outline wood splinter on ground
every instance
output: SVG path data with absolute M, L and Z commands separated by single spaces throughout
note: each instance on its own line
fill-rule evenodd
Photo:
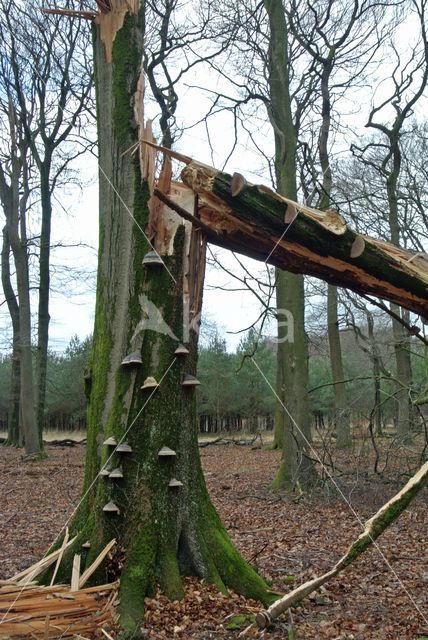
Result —
M 297 604 L 311 593 L 319 588 L 329 580 L 337 575 L 363 553 L 392 522 L 399 517 L 416 495 L 423 487 L 428 478 L 428 461 L 418 471 L 396 495 L 378 510 L 376 514 L 365 523 L 364 531 L 351 545 L 346 553 L 331 570 L 318 577 L 304 583 L 282 598 L 278 600 L 266 610 L 259 612 L 256 617 L 257 624 L 260 628 L 264 628 L 272 624 L 275 619 L 291 607 Z
M 70 540 L 67 528 L 61 547 L 38 562 L 0 585 L 0 637 L 17 638 L 32 638 L 49 640 L 87 635 L 91 636 L 101 629 L 115 625 L 117 621 L 116 610 L 119 581 L 94 587 L 83 588 L 86 582 L 100 565 L 116 543 L 115 539 L 111 540 L 89 567 L 80 576 L 80 555 L 74 556 L 71 580 L 71 586 L 60 585 L 40 586 L 31 581 L 55 562 L 54 578 L 65 550 L 74 542 L 75 538 Z
M 108 629 L 116 624 L 116 615 L 115 608 L 117 597 L 118 582 L 71 592 L 69 586 L 55 585 L 51 587 L 31 586 L 23 589 L 19 584 L 13 583 L 0 587 L 0 637 L 17 638 L 31 638 L 47 640 L 76 637 L 78 635 L 92 635 L 106 625 Z

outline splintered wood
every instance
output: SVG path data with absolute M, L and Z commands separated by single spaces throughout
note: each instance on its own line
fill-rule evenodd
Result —
M 105 56 L 108 63 L 112 62 L 112 50 L 114 41 L 117 33 L 122 27 L 126 13 L 137 13 L 139 6 L 139 0 L 97 0 L 97 4 L 100 11 L 95 20 L 100 29 L 100 36 L 105 48 Z
M 108 628 L 116 624 L 115 606 L 117 602 L 118 582 L 89 588 L 71 592 L 69 586 L 62 586 L 58 585 L 49 587 L 31 586 L 26 586 L 10 583 L 0 586 L 0 637 L 19 638 L 33 638 L 46 640 L 75 637 L 79 635 L 89 638 L 94 636 L 104 626 Z

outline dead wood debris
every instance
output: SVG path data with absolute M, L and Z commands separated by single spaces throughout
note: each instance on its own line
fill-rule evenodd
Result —
M 362 559 L 294 608 L 292 622 L 284 616 L 272 628 L 261 631 L 252 622 L 261 605 L 240 596 L 225 597 L 214 587 L 194 578 L 184 578 L 185 598 L 179 602 L 170 602 L 161 595 L 146 600 L 142 635 L 149 640 L 234 640 L 238 637 L 261 640 L 285 640 L 293 625 L 295 637 L 307 640 L 416 640 L 421 636 L 428 636 L 428 629 L 409 597 L 409 592 L 427 617 L 428 609 L 428 561 L 426 532 L 428 525 L 428 490 L 424 489 L 411 507 L 377 540 L 382 552 L 406 588 L 407 594 L 376 549 L 368 550 Z M 252 556 L 259 571 L 277 591 L 290 592 L 297 586 L 325 572 L 339 560 L 340 550 L 347 547 L 361 532 L 361 527 L 341 497 L 329 489 L 294 503 L 291 496 L 272 493 L 267 489 L 278 467 L 281 452 L 232 445 L 201 448 L 202 462 L 208 487 L 215 506 L 239 551 L 249 560 Z M 39 559 L 64 526 L 80 497 L 83 474 L 84 447 L 54 447 L 47 443 L 47 460 L 24 463 L 21 459 L 22 450 L 0 447 L 0 476 L 2 483 L 2 497 L 0 501 L 0 578 L 11 576 Z M 361 452 L 361 440 L 357 439 L 354 452 L 333 452 L 334 462 L 344 472 L 337 481 L 363 521 L 376 511 L 394 491 L 400 472 L 417 466 L 422 445 L 418 440 L 411 448 L 397 450 L 396 455 L 390 455 L 388 439 L 380 439 L 379 448 L 383 460 L 389 451 L 386 478 L 390 483 L 386 485 L 372 472 L 374 457 L 367 451 Z M 116 639 L 117 633 L 106 626 L 108 633 Z M 79 633 L 79 640 L 90 637 L 89 633 Z M 4 526 L 13 515 L 13 525 Z M 110 581 L 108 567 L 105 582 Z M 267 543 L 266 549 L 256 554 Z
M 116 618 L 115 607 L 118 582 L 71 592 L 69 586 L 57 585 L 50 587 L 43 587 L 35 585 L 24 587 L 16 583 L 0 586 L 0 637 L 19 638 L 34 638 L 44 640 L 75 637 L 76 635 L 93 636 L 95 632 L 105 626 L 109 628 L 116 624 Z

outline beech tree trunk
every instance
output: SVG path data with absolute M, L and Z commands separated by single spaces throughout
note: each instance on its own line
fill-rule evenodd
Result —
M 351 438 L 349 414 L 346 409 L 346 385 L 342 382 L 345 378 L 343 369 L 342 354 L 338 318 L 338 299 L 337 288 L 332 285 L 328 285 L 327 300 L 327 321 L 329 344 L 330 361 L 334 386 L 334 418 L 337 437 L 336 444 L 337 448 L 342 449 L 348 448 L 351 444 Z
M 330 362 L 333 380 L 334 398 L 334 419 L 337 436 L 336 445 L 338 449 L 344 449 L 350 446 L 351 442 L 350 424 L 349 417 L 346 412 L 346 386 L 340 381 L 344 380 L 344 375 L 338 317 L 338 297 L 337 288 L 329 284 L 327 288 L 327 322 Z M 319 204 L 321 210 L 329 210 L 332 185 L 332 174 L 329 159 L 328 143 L 331 126 L 330 78 L 335 63 L 336 47 L 331 46 L 326 57 L 321 58 L 322 67 L 321 80 L 321 94 L 322 104 L 321 109 L 322 119 L 318 142 L 319 159 L 322 172 L 322 191 Z
M 45 150 L 45 159 L 40 165 L 40 183 L 42 219 L 40 237 L 39 278 L 38 322 L 37 343 L 36 374 L 36 414 L 40 441 L 42 443 L 46 393 L 46 383 L 50 317 L 49 310 L 50 286 L 50 268 L 51 234 L 52 204 L 50 186 L 50 163 L 49 150 Z
M 18 313 L 16 318 L 16 304 L 14 309 L 15 317 L 15 327 L 20 329 L 14 335 L 15 358 L 19 359 L 20 373 L 20 414 L 25 451 L 28 456 L 38 455 L 42 450 L 37 435 L 37 427 L 35 418 L 32 360 L 30 290 L 26 222 L 26 208 L 29 195 L 27 158 L 26 157 L 27 148 L 23 139 L 21 127 L 12 99 L 10 97 L 8 111 L 10 146 L 10 166 L 6 168 L 0 165 L 0 196 L 6 221 L 6 228 L 4 232 L 7 246 L 2 248 L 9 254 L 8 244 L 12 250 L 16 274 L 16 282 Z M 12 293 L 9 289 L 9 302 L 13 303 Z M 6 259 L 6 255 L 2 255 L 2 262 Z
M 124 3 L 117 0 L 113 7 L 120 18 L 117 33 L 111 30 L 108 13 L 102 14 L 95 25 L 95 53 L 99 138 L 100 184 L 100 238 L 94 342 L 90 368 L 87 449 L 83 498 L 69 531 L 78 537 L 60 570 L 60 575 L 70 572 L 72 557 L 88 539 L 92 545 L 82 565 L 88 566 L 107 542 L 116 537 L 118 554 L 110 563 L 120 576 L 120 624 L 134 631 L 143 618 L 145 596 L 154 595 L 158 583 L 170 599 L 183 597 L 182 575 L 195 575 L 215 583 L 222 591 L 229 587 L 263 601 L 271 600 L 264 581 L 236 552 L 210 500 L 205 484 L 198 451 L 198 428 L 194 389 L 182 387 L 183 375 L 196 373 L 198 335 L 205 261 L 205 245 L 199 233 L 173 213 L 149 205 L 150 167 L 140 162 L 139 154 L 129 152 L 142 136 L 142 89 L 141 62 L 143 41 L 144 9 L 140 2 Z M 147 230 L 164 265 L 149 267 L 141 264 L 145 255 L 151 248 L 143 230 Z M 118 443 L 125 440 L 132 447 L 132 453 L 122 454 L 102 442 L 113 435 Z M 123 479 L 116 480 L 98 475 L 102 468 L 122 467 Z M 137 351 L 141 355 L 142 365 L 122 366 L 124 355 Z M 142 391 L 144 379 L 154 376 L 160 385 L 157 390 Z M 162 447 L 168 447 L 177 453 L 175 457 L 161 458 L 158 454 Z M 119 514 L 103 511 L 103 506 L 112 500 L 120 510 Z M 176 356 L 175 351 L 180 342 L 186 343 L 188 355 Z M 105 580 L 103 567 L 93 579 Z M 174 487 L 168 486 L 173 477 L 183 484 Z
M 12 285 L 11 278 L 10 265 L 11 249 L 7 226 L 3 228 L 3 239 L 1 259 L 1 274 L 3 290 L 11 319 L 12 323 L 12 352 L 9 405 L 8 408 L 8 419 L 7 444 L 14 446 L 22 446 L 23 442 L 20 430 L 20 354 L 19 345 L 20 341 L 19 322 L 19 305 Z
M 311 439 L 310 430 L 308 398 L 308 350 L 305 329 L 305 305 L 303 276 L 277 269 L 278 360 L 277 393 L 279 399 L 276 419 L 275 434 L 280 434 L 276 441 L 282 443 L 282 460 L 276 478 L 272 484 L 273 488 L 293 489 L 297 483 L 305 487 L 311 485 L 316 475 L 309 459 L 305 454 Z M 284 9 L 281 0 L 265 0 L 264 5 L 270 27 L 268 60 L 269 102 L 268 113 L 274 132 L 275 148 L 275 173 L 278 193 L 293 199 L 297 198 L 296 177 L 296 148 L 297 142 L 292 115 L 289 81 L 288 36 Z M 272 254 L 276 250 L 272 242 Z
M 411 424 L 411 414 L 410 389 L 412 376 L 410 354 L 410 342 L 409 337 L 399 322 L 393 318 L 392 323 L 397 378 L 399 382 L 395 396 L 397 403 L 397 431 L 400 436 L 405 436 L 409 432 Z M 401 169 L 401 151 L 399 145 L 399 131 L 391 131 L 388 137 L 392 155 L 392 166 L 387 177 L 386 184 L 388 203 L 388 214 L 391 242 L 399 247 L 400 240 L 400 229 L 398 203 L 398 182 Z M 391 310 L 400 317 L 401 309 L 396 305 L 391 305 Z
M 381 394 L 380 376 L 381 374 L 381 359 L 379 353 L 378 347 L 374 333 L 374 321 L 373 316 L 370 312 L 366 311 L 367 327 L 370 346 L 372 365 L 373 377 L 374 395 L 373 420 L 375 427 L 375 434 L 382 437 L 382 417 Z

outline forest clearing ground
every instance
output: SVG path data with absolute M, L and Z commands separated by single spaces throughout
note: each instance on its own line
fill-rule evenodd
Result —
M 277 471 L 280 453 L 257 447 L 218 444 L 201 448 L 201 455 L 207 482 L 213 501 L 237 548 L 272 584 L 272 589 L 286 591 L 331 567 L 362 530 L 350 508 L 334 487 L 296 501 L 293 497 L 268 492 L 268 486 Z M 399 583 L 377 549 L 371 549 L 346 571 L 292 613 L 296 640 L 318 639 L 355 640 L 422 640 L 428 629 L 416 607 L 428 618 L 428 490 L 426 489 L 378 541 L 380 549 L 406 589 Z M 9 577 L 38 560 L 65 524 L 79 500 L 83 475 L 84 446 L 64 447 L 47 445 L 48 460 L 22 463 L 22 451 L 0 447 L 0 474 L 1 490 L 0 513 L 0 579 Z M 148 601 L 144 629 L 148 638 L 191 638 L 203 640 L 211 638 L 236 638 L 249 623 L 249 617 L 237 621 L 227 616 L 256 613 L 260 608 L 258 604 L 237 596 L 226 598 L 198 580 L 190 578 L 186 580 L 186 596 L 183 601 L 169 603 L 160 595 Z M 359 445 L 357 457 L 341 453 L 336 457 L 341 473 L 337 481 L 362 520 L 372 515 L 406 480 L 403 475 L 399 483 L 373 476 L 372 452 Z M 263 633 L 253 627 L 245 637 L 286 638 L 290 618 L 284 616 L 273 629 Z M 407 471 L 402 455 L 403 472 Z M 393 459 L 387 468 L 393 470 Z M 412 603 L 405 589 L 417 604 Z

